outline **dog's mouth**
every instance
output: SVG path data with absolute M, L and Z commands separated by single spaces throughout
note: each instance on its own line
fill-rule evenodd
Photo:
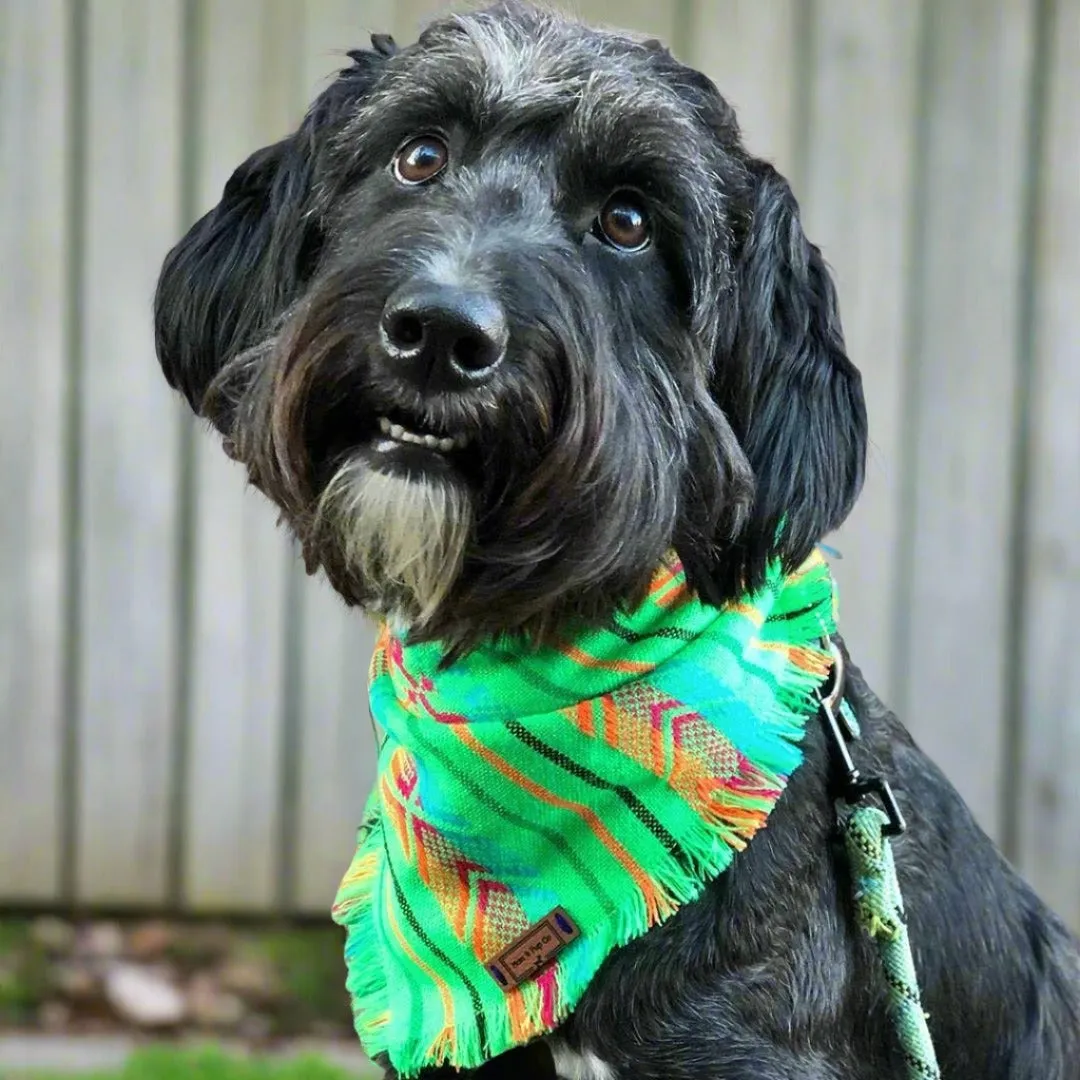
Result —
M 379 434 L 372 438 L 372 447 L 379 452 L 395 451 L 398 445 L 417 447 L 442 455 L 466 449 L 470 441 L 468 435 L 462 433 L 442 434 L 422 428 L 416 421 L 410 421 L 410 428 L 388 416 L 379 416 L 377 422 Z
M 443 426 L 396 408 L 385 407 L 370 419 L 367 433 L 354 443 L 354 452 L 359 451 L 367 460 L 370 466 L 380 471 L 414 479 L 464 480 L 475 444 L 471 435 L 459 427 Z
M 314 489 L 321 492 L 341 468 L 354 458 L 362 459 L 369 468 L 406 479 L 460 482 L 472 487 L 482 473 L 481 432 L 464 415 L 431 411 L 387 400 L 375 402 L 342 397 L 328 411 L 310 411 L 307 420 L 307 454 L 315 470 Z

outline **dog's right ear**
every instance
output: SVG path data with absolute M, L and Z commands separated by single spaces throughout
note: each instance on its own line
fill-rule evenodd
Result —
M 384 63 L 396 50 L 392 37 L 372 35 L 373 49 L 349 52 L 352 63 L 316 100 L 296 133 L 253 154 L 231 175 L 218 205 L 197 222 L 167 256 L 157 286 L 154 306 L 156 351 L 168 383 L 185 395 L 193 410 L 201 413 L 208 386 L 228 360 L 258 342 L 302 291 L 318 263 L 322 240 L 319 223 L 311 211 L 313 175 L 326 138 L 368 93 Z M 216 415 L 211 419 L 225 431 L 228 417 Z
M 716 395 L 753 470 L 755 490 L 752 510 L 727 561 L 728 590 L 759 587 L 771 558 L 779 557 L 786 571 L 798 567 L 820 540 L 844 521 L 862 487 L 867 441 L 867 420 L 860 375 L 846 354 L 835 287 L 819 250 L 805 237 L 796 200 L 784 178 L 765 162 L 751 159 L 747 164 L 750 183 L 734 260 L 734 291 L 725 307 L 730 319 L 715 370 Z

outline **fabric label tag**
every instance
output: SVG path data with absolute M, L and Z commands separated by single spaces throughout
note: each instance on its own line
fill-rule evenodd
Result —
M 536 974 L 554 960 L 566 945 L 580 936 L 580 931 L 563 908 L 558 907 L 532 926 L 485 966 L 504 990 L 513 989 Z

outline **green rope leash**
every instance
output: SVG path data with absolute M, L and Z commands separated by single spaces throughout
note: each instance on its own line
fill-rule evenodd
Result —
M 940 1080 L 941 1076 L 922 1004 L 892 852 L 885 832 L 891 821 L 885 813 L 873 806 L 858 806 L 843 818 L 841 826 L 854 884 L 858 920 L 878 947 L 889 989 L 889 1000 L 902 1054 L 907 1064 L 909 1080 Z

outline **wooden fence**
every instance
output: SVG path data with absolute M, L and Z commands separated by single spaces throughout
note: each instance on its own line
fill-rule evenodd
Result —
M 193 911 L 325 911 L 351 850 L 352 833 L 373 769 L 364 687 L 371 632 L 318 582 L 304 578 L 272 515 L 168 392 L 153 357 L 149 309 L 160 259 L 188 222 L 214 202 L 230 169 L 251 150 L 285 133 L 347 47 L 386 27 L 408 40 L 433 4 L 407 0 L 0 0 L 0 791 L 0 898 L 11 903 L 184 908 Z M 850 351 L 865 373 L 874 442 L 867 492 L 839 537 L 844 627 L 857 659 L 970 801 L 983 823 L 1065 916 L 1080 925 L 1080 663 L 1072 654 L 1080 585 L 1080 0 L 599 0 L 575 5 L 587 17 L 653 31 L 713 76 L 739 110 L 749 144 L 792 178 L 809 228 L 837 273 Z

